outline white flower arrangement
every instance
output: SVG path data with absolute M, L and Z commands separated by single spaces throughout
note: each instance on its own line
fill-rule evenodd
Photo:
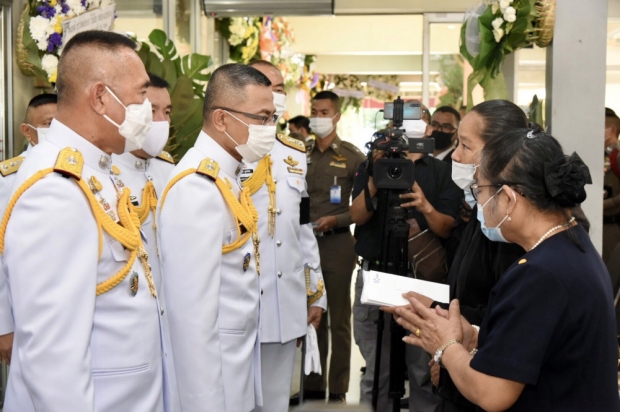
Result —
M 62 22 L 66 19 L 81 15 L 92 9 L 106 6 L 114 4 L 114 0 L 29 0 L 28 2 L 30 13 L 26 18 L 27 29 L 38 51 L 41 56 L 41 68 L 47 75 L 47 81 L 56 82 L 58 59 L 62 51 L 63 41 L 63 31 Z
M 498 16 L 492 21 L 493 29 L 493 34 L 496 42 L 499 43 L 504 36 L 509 34 L 517 17 L 517 10 L 515 7 L 514 0 L 488 0 L 484 3 L 490 6 L 493 15 Z

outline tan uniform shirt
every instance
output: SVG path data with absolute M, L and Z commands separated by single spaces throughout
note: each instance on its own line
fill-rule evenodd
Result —
M 351 143 L 341 140 L 337 135 L 332 144 L 322 153 L 313 141 L 308 141 L 307 154 L 308 169 L 306 178 L 311 205 L 310 215 L 313 222 L 324 216 L 337 216 L 337 228 L 351 226 L 352 222 L 349 212 L 350 198 L 355 175 L 359 166 L 366 158 L 362 152 Z M 336 204 L 330 202 L 330 188 L 335 185 L 341 186 L 341 202 Z
M 603 216 L 611 216 L 615 215 L 620 214 L 620 180 L 614 173 L 610 167 L 606 169 L 604 176 L 604 184 L 606 191 L 606 196 L 604 200 L 603 207 Z

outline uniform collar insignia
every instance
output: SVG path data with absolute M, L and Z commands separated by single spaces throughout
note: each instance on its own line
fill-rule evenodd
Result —
M 283 159 L 285 163 L 286 163 L 292 167 L 298 166 L 299 162 L 293 159 L 292 156 L 289 156 L 285 159 Z

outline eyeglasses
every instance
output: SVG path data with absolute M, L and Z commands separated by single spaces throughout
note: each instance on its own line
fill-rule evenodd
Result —
M 215 106 L 210 108 L 213 110 L 222 110 L 234 113 L 240 114 L 251 119 L 261 121 L 261 125 L 271 125 L 276 123 L 280 115 L 272 114 L 274 115 L 265 116 L 244 112 L 224 107 Z
M 526 197 L 524 193 L 514 188 L 513 185 L 519 185 L 520 183 L 503 182 L 505 183 L 492 184 L 486 185 L 479 185 L 475 183 L 470 186 L 470 189 L 473 197 L 477 202 L 480 192 L 480 188 L 489 187 L 497 187 L 499 188 L 493 196 L 499 192 L 504 185 L 508 185 L 513 190 L 521 196 Z
M 440 123 L 433 121 L 432 121 L 430 125 L 435 130 L 437 130 L 448 133 L 452 133 L 457 130 L 457 128 L 450 124 L 446 123 Z

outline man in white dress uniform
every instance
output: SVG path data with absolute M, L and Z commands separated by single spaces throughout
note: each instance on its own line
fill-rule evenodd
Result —
M 308 203 L 306 216 L 300 211 L 303 197 L 308 202 L 305 177 L 306 167 L 305 143 L 287 136 L 279 135 L 269 156 L 257 163 L 245 164 L 243 170 L 244 178 L 252 174 L 244 183 L 254 191 L 252 198 L 259 214 L 259 227 L 261 263 L 261 369 L 263 395 L 263 407 L 257 407 L 255 411 L 276 412 L 288 412 L 290 392 L 295 359 L 296 340 L 306 334 L 308 323 L 317 328 L 327 304 L 320 264 L 318 245 L 310 224 Z M 276 114 L 283 115 L 286 109 L 286 96 L 283 77 L 278 69 L 268 61 L 257 61 L 249 64 L 270 78 Z M 314 295 L 308 308 L 307 299 L 306 271 L 310 276 L 311 291 Z M 270 167 L 270 173 L 263 173 L 262 168 Z
M 43 140 L 56 112 L 57 104 L 57 98 L 55 94 L 44 93 L 33 97 L 28 104 L 25 120 L 19 128 L 28 142 L 27 149 L 19 155 L 0 163 L 0 216 L 3 214 L 16 174 L 31 148 Z M 6 277 L 0 266 L 0 361 L 5 361 L 10 364 L 11 353 L 12 349 L 14 325 L 10 302 L 8 286 Z
M 137 214 L 130 203 L 129 191 L 118 192 L 110 177 L 111 153 L 122 153 L 127 147 L 140 146 L 152 122 L 151 108 L 146 96 L 149 79 L 130 38 L 111 32 L 87 31 L 76 35 L 65 46 L 58 68 L 58 111 L 45 140 L 34 147 L 18 173 L 0 230 L 0 248 L 4 255 L 4 267 L 8 277 L 15 324 L 15 338 L 4 412 L 49 411 L 172 411 L 164 387 L 166 378 L 162 361 L 167 349 L 163 344 L 157 296 L 142 244 Z
M 214 71 L 206 89 L 204 108 L 204 126 L 193 148 L 189 150 L 174 170 L 159 203 L 158 220 L 161 258 L 179 393 L 183 411 L 247 412 L 262 404 L 260 378 L 259 310 L 260 287 L 257 224 L 258 217 L 247 189 L 242 189 L 239 177 L 242 157 L 258 161 L 270 151 L 275 140 L 275 112 L 269 79 L 255 69 L 241 64 L 226 64 Z

